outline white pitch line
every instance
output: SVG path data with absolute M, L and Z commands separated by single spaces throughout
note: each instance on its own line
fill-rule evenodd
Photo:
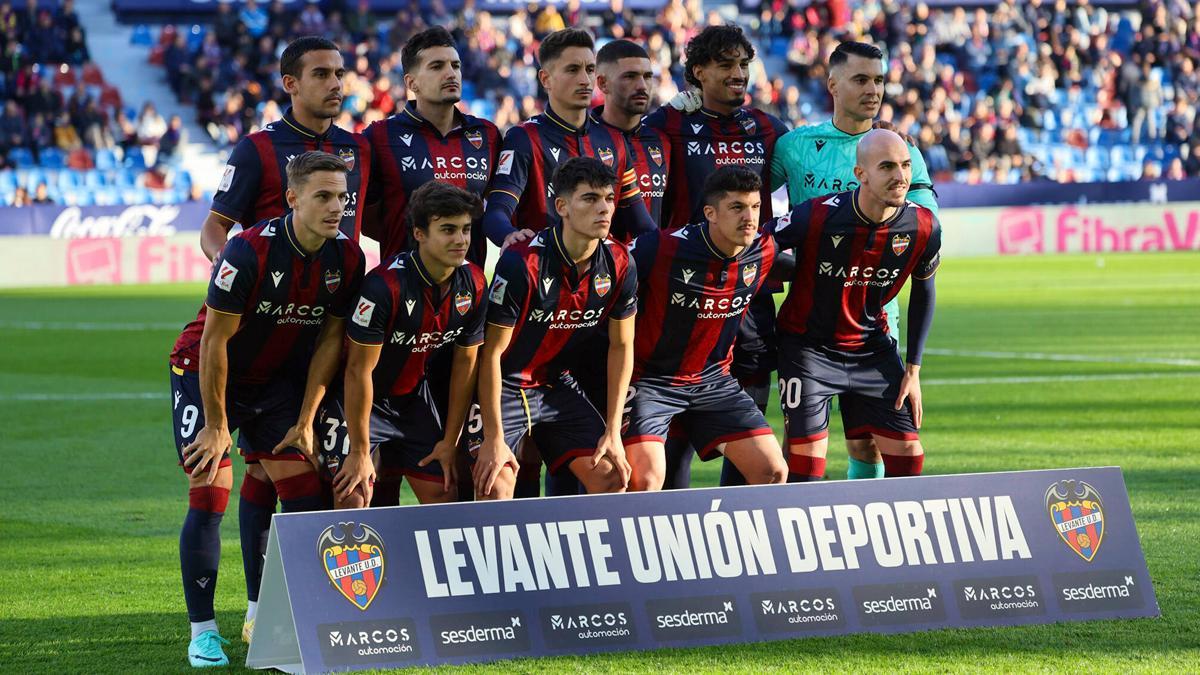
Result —
M 48 330 L 98 332 L 102 331 L 137 332 L 151 330 L 181 330 L 185 323 L 121 323 L 99 322 L 50 322 L 28 321 L 6 321 L 0 320 L 0 329 L 31 330 L 29 331 Z
M 1077 354 L 1064 354 L 1033 352 L 1018 352 L 982 350 L 978 351 L 934 348 L 928 348 L 923 352 L 928 355 L 1001 359 L 1097 363 L 1139 364 L 1167 365 L 1200 367 L 1200 359 L 1145 357 L 1100 356 Z
M 925 386 L 954 385 L 1011 384 L 1031 384 L 1106 381 L 1120 381 L 1154 379 L 1200 378 L 1200 371 L 1194 372 L 1132 373 L 1091 374 L 1085 375 L 1029 376 L 994 377 L 932 379 L 922 379 L 921 384 Z

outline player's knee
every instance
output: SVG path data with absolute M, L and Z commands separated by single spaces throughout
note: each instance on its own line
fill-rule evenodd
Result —
M 270 484 L 271 480 L 266 471 L 261 465 L 260 463 L 255 462 L 246 464 L 246 475 L 262 482 Z
M 846 439 L 847 452 L 850 457 L 858 461 L 870 463 L 877 463 L 881 461 L 880 456 L 880 451 L 872 439 Z
M 488 500 L 503 500 L 512 499 L 514 495 L 517 476 L 510 466 L 504 466 L 496 478 L 491 491 L 485 493 L 481 491 L 482 485 L 476 485 L 475 497 L 477 501 Z
M 336 509 L 340 510 L 347 509 L 356 509 L 367 508 L 369 503 L 361 486 L 359 486 L 349 495 L 345 497 L 335 497 L 334 505 Z
M 218 469 L 216 477 L 210 484 L 208 480 L 209 474 L 209 470 L 206 468 L 200 471 L 193 470 L 188 476 L 189 489 L 208 487 L 220 488 L 229 491 L 233 488 L 233 477 L 231 465 L 227 464 Z
M 618 470 L 606 461 L 602 461 L 594 469 L 590 465 L 590 458 L 581 458 L 575 462 L 585 463 L 584 470 L 575 472 L 580 479 L 589 494 L 615 493 L 624 491 L 627 487 Z

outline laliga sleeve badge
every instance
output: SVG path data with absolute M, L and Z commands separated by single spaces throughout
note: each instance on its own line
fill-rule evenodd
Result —
M 1052 523 L 1063 542 L 1073 551 L 1087 562 L 1092 562 L 1102 542 L 1104 531 L 1104 516 L 1101 498 L 1097 490 L 1085 481 L 1062 480 L 1052 485 L 1046 491 L 1045 504 Z
M 352 522 L 342 522 L 324 529 L 318 540 L 317 549 L 331 584 L 340 594 L 359 609 L 365 611 L 378 594 L 384 579 L 385 565 L 384 545 L 379 534 L 369 526 Z

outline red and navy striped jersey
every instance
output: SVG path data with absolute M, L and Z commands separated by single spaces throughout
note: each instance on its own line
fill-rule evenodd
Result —
M 613 170 L 619 180 L 615 187 L 618 206 L 625 206 L 640 198 L 637 177 L 627 152 L 623 136 L 606 125 L 594 123 L 587 117 L 582 127 L 573 127 L 547 106 L 546 111 L 510 129 L 506 134 L 488 194 L 488 202 L 507 203 L 514 208 L 512 224 L 516 228 L 540 231 L 559 223 L 559 217 L 552 207 L 554 195 L 551 180 L 558 165 L 570 158 L 580 156 L 597 158 Z M 488 236 L 499 246 L 505 233 L 488 232 Z M 620 239 L 622 233 L 613 233 L 614 237 Z
M 639 309 L 635 334 L 635 356 L 634 379 L 651 378 L 664 381 L 673 386 L 701 383 L 729 374 L 734 343 L 750 302 L 766 281 L 777 254 L 775 240 L 761 234 L 735 257 L 727 257 L 712 243 L 707 222 L 673 230 L 648 233 L 638 238 L 630 250 L 639 273 Z
M 344 211 L 340 229 L 348 238 L 358 241 L 362 225 L 362 208 L 366 202 L 371 175 L 371 157 L 367 140 L 363 135 L 349 132 L 333 124 L 321 135 L 302 126 L 295 119 L 289 106 L 282 119 L 246 136 L 234 146 L 211 206 L 213 212 L 233 223 L 239 223 L 244 226 L 283 216 L 289 209 L 286 202 L 287 179 L 286 167 L 292 158 L 308 151 L 320 150 L 341 157 L 348 167 L 347 183 L 350 197 Z
M 909 276 L 925 280 L 935 273 L 940 262 L 941 227 L 931 210 L 908 201 L 886 222 L 874 223 L 864 215 L 858 205 L 858 189 L 811 199 L 767 226 L 781 249 L 796 248 L 796 269 L 791 288 L 778 314 L 779 333 L 801 337 L 806 343 L 851 352 L 881 349 L 889 342 L 887 316 L 882 307 L 899 293 Z
M 671 178 L 667 185 L 661 224 L 664 229 L 678 228 L 690 223 L 703 221 L 701 193 L 705 180 L 717 169 L 725 166 L 738 165 L 758 172 L 763 179 L 761 223 L 772 217 L 771 196 L 773 189 L 770 169 L 776 140 L 788 131 L 786 124 L 777 118 L 754 108 L 740 108 L 727 117 L 704 108 L 690 114 L 684 113 L 669 106 L 662 106 L 644 120 L 644 125 L 664 132 L 671 144 L 670 171 Z
M 506 382 L 526 389 L 556 381 L 567 369 L 578 349 L 610 319 L 624 320 L 636 313 L 637 291 L 637 270 L 625 246 L 611 239 L 602 241 L 591 258 L 588 269 L 583 274 L 562 247 L 562 229 L 561 224 L 543 231 L 529 240 L 508 248 L 497 263 L 489 296 L 488 323 L 514 328 L 510 344 L 502 356 L 502 373 Z
M 419 115 L 412 101 L 387 119 L 372 123 L 364 133 L 370 143 L 375 176 L 369 188 L 368 203 L 383 202 L 382 222 L 377 224 L 378 232 L 366 233 L 381 242 L 381 260 L 389 259 L 409 246 L 407 218 L 409 197 L 416 189 L 430 181 L 445 182 L 482 196 L 490 182 L 499 152 L 501 139 L 498 129 L 491 121 L 456 112 L 457 126 L 445 136 L 432 124 Z M 486 244 L 479 222 L 474 223 L 468 259 L 481 265 L 485 264 Z
M 465 347 L 482 344 L 484 335 L 486 281 L 482 268 L 468 261 L 457 268 L 444 287 L 434 283 L 416 251 L 404 251 L 373 270 L 367 276 L 347 327 L 348 339 L 360 344 L 383 347 L 373 373 L 376 397 L 406 395 L 416 390 L 425 377 L 427 364 L 436 352 L 452 344 Z
M 303 378 L 325 316 L 344 318 L 352 309 L 364 275 L 365 261 L 360 247 L 342 233 L 310 255 L 297 242 L 290 212 L 284 217 L 266 221 L 231 238 L 214 263 L 206 300 L 195 319 L 187 325 L 176 342 L 171 355 L 171 364 L 185 370 L 199 371 L 200 343 L 208 311 L 240 316 L 239 327 L 228 343 L 228 378 L 230 383 L 256 384 L 269 381 L 279 375 Z
M 594 123 L 604 124 L 614 131 L 624 135 L 627 145 L 627 150 L 638 179 L 639 188 L 652 220 L 661 227 L 662 223 L 661 218 L 663 201 L 667 184 L 667 174 L 670 164 L 671 149 L 670 142 L 665 133 L 658 129 L 649 127 L 641 122 L 632 130 L 626 131 L 609 124 L 603 120 L 603 105 L 592 110 L 591 116 Z

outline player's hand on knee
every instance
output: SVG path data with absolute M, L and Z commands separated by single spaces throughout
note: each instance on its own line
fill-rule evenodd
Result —
M 228 428 L 206 426 L 198 432 L 194 441 L 185 447 L 182 451 L 185 466 L 194 472 L 207 470 L 206 484 L 210 485 L 215 481 L 222 459 L 232 446 L 232 439 Z
M 501 249 L 502 251 L 506 250 L 511 246 L 526 240 L 533 236 L 534 232 L 529 229 L 521 229 L 513 232 L 506 236 L 502 244 Z
M 333 483 L 336 499 L 345 500 L 358 488 L 362 488 L 366 503 L 369 503 L 372 495 L 376 474 L 374 463 L 370 454 L 352 451 L 343 460 L 337 474 L 334 478 Z
M 591 459 L 593 469 L 598 467 L 601 461 L 607 459 L 620 476 L 621 487 L 628 488 L 632 470 L 627 458 L 622 441 L 618 432 L 606 432 L 601 438 Z
M 457 483 L 457 444 L 444 439 L 436 443 L 430 454 L 425 457 L 418 463 L 418 467 L 424 467 L 435 461 L 441 465 L 444 478 L 443 491 L 448 493 L 453 485 Z
M 919 366 L 909 364 L 906 368 L 905 374 L 901 382 L 899 395 L 895 403 L 895 410 L 901 410 L 906 398 L 910 401 L 914 426 L 919 429 L 923 420 L 922 397 L 919 376 Z
M 505 466 L 509 464 L 513 469 L 514 475 L 519 469 L 519 464 L 515 455 L 502 438 L 485 438 L 479 450 L 476 462 L 473 471 L 473 479 L 479 494 L 487 495 L 492 493 L 497 478 Z
M 271 451 L 273 455 L 277 455 L 289 448 L 293 448 L 299 451 L 312 463 L 315 453 L 312 428 L 311 424 L 298 423 L 289 429 L 281 441 Z

